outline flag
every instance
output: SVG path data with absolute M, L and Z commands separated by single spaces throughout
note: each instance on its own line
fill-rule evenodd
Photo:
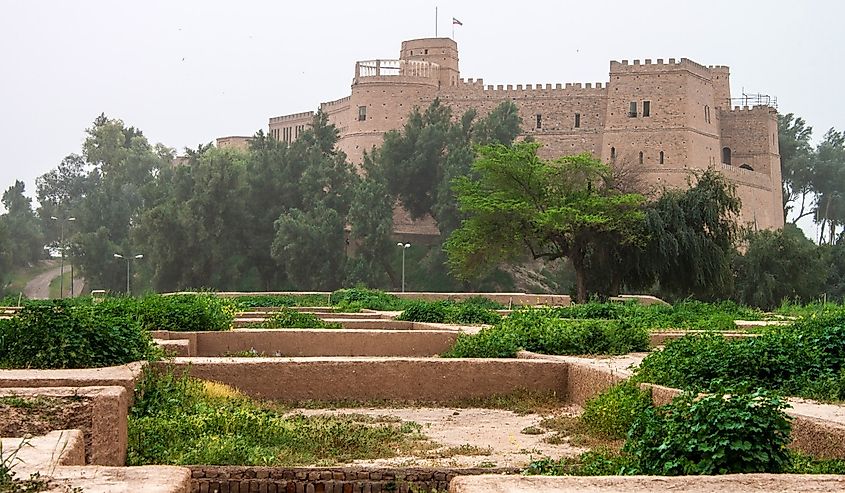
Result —
M 463 25 L 461 21 L 453 17 L 452 23 L 453 25 L 457 25 L 461 26 Z

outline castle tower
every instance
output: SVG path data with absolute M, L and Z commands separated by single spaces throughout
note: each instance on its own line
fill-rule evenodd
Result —
M 416 60 L 437 63 L 441 69 L 439 78 L 441 89 L 457 86 L 460 76 L 457 43 L 449 38 L 426 38 L 401 42 L 400 60 Z

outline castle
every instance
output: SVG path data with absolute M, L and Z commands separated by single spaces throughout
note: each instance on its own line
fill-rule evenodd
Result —
M 543 144 L 541 151 L 545 158 L 588 152 L 608 163 L 622 162 L 635 168 L 645 183 L 658 186 L 685 187 L 691 171 L 718 168 L 735 186 L 743 204 L 740 221 L 758 229 L 783 227 L 781 177 L 776 110 L 765 99 L 752 106 L 732 107 L 728 66 L 704 66 L 687 59 L 611 61 L 608 82 L 485 86 L 482 80 L 460 78 L 457 42 L 446 37 L 403 41 L 398 59 L 357 61 L 349 96 L 320 104 L 320 108 L 340 131 L 339 149 L 345 152 L 352 163 L 360 163 L 364 152 L 382 143 L 384 132 L 401 128 L 413 107 L 426 108 L 436 97 L 452 108 L 454 116 L 474 107 L 482 116 L 507 99 L 516 103 L 523 122 L 523 131 Z M 287 142 L 294 141 L 312 120 L 313 111 L 269 118 L 269 135 Z M 397 233 L 436 233 L 431 224 L 413 223 L 398 217 Z M 230 137 L 217 140 L 220 147 L 245 145 L 247 137 Z

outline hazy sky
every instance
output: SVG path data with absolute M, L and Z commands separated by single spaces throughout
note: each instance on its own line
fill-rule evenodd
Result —
M 483 78 L 487 84 L 606 82 L 610 60 L 685 57 L 703 64 L 730 65 L 734 97 L 744 90 L 777 96 L 780 111 L 801 114 L 815 129 L 817 139 L 830 127 L 845 128 L 845 98 L 842 94 L 845 1 L 812 1 L 709 0 L 705 2 L 640 0 L 519 2 L 485 1 L 232 1 L 0 0 L 0 187 L 4 190 L 18 178 L 26 181 L 28 193 L 33 196 L 35 178 L 53 168 L 69 153 L 79 152 L 85 129 L 102 112 L 143 130 L 148 139 L 179 149 L 211 141 L 218 136 L 251 134 L 267 125 L 270 116 L 316 109 L 318 103 L 348 95 L 356 59 L 397 58 L 401 40 L 434 36 L 435 6 L 439 5 L 439 35 L 450 36 L 452 16 L 463 22 L 456 30 L 462 77 Z

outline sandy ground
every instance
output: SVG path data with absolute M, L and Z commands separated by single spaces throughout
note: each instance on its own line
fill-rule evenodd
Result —
M 354 461 L 355 465 L 390 467 L 525 467 L 533 460 L 546 456 L 556 457 L 575 456 L 587 450 L 567 444 L 554 445 L 543 442 L 544 438 L 551 436 L 553 432 L 537 435 L 528 435 L 520 432 L 528 426 L 538 426 L 544 415 L 519 415 L 510 411 L 472 408 L 467 409 L 447 408 L 351 408 L 334 410 L 297 410 L 305 415 L 328 414 L 363 414 L 373 416 L 387 416 L 417 423 L 422 426 L 421 433 L 437 444 L 436 448 L 417 455 L 365 461 Z M 468 445 L 476 448 L 471 455 L 461 455 L 447 449 Z M 578 414 L 581 410 L 576 406 L 560 408 L 558 414 Z

